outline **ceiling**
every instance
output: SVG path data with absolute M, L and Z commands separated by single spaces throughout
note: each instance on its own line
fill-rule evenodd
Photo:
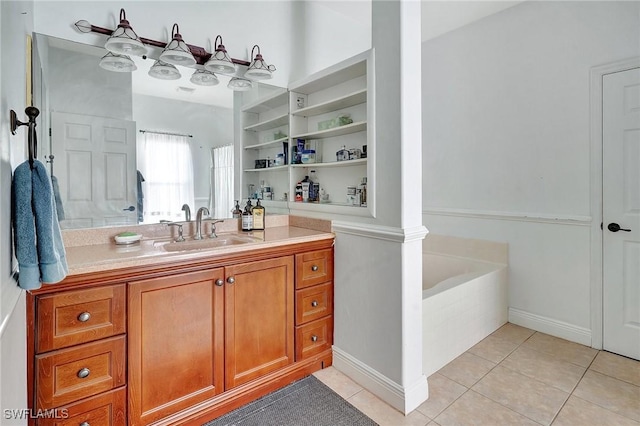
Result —
M 422 41 L 428 40 L 471 23 L 521 3 L 524 0 L 510 1 L 497 1 L 475 0 L 466 1 L 448 0 L 442 0 L 438 1 L 430 0 L 421 0 L 422 36 Z

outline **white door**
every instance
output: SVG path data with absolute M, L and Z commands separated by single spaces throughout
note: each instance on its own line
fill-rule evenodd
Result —
M 603 252 L 604 317 L 603 349 L 640 360 L 640 68 L 603 76 Z
M 135 122 L 69 113 L 53 112 L 51 120 L 52 136 L 52 152 L 55 156 L 53 171 L 58 180 L 65 219 L 60 221 L 62 229 L 137 224 L 137 191 Z

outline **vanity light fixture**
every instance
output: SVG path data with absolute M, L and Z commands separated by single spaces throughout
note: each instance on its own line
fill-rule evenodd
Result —
M 131 72 L 137 69 L 136 65 L 130 57 L 126 55 L 116 54 L 109 52 L 101 58 L 99 65 L 102 68 L 109 71 L 120 72 Z
M 219 34 L 215 39 L 214 44 L 216 47 L 214 52 L 204 66 L 206 70 L 213 72 L 217 72 L 225 74 L 231 74 L 236 72 L 236 66 L 232 60 L 229 56 L 222 42 L 222 38 Z M 218 44 L 218 38 L 221 41 Z
M 181 75 L 177 68 L 172 64 L 167 63 L 157 59 L 150 69 L 148 73 L 151 76 L 158 79 L 167 80 L 175 80 L 180 79 Z
M 184 41 L 179 31 L 178 24 L 174 24 L 172 28 L 172 39 L 166 46 L 160 55 L 159 60 L 171 64 L 186 66 L 191 66 L 196 64 L 197 62 L 188 46 Z
M 256 80 L 260 80 L 271 79 L 273 71 L 275 71 L 275 65 L 267 65 L 262 56 L 260 52 L 260 48 L 258 45 L 254 45 L 251 52 L 251 57 L 255 58 L 250 64 L 248 69 L 243 76 Z M 257 53 L 254 57 L 254 52 L 257 48 Z
M 192 75 L 190 79 L 191 83 L 201 86 L 214 86 L 219 84 L 219 80 L 217 76 L 213 72 L 206 70 L 201 69 L 197 69 Z
M 234 77 L 229 80 L 227 87 L 235 91 L 247 91 L 252 89 L 253 85 L 252 81 L 241 77 Z
M 116 54 L 127 55 L 131 54 L 141 56 L 147 54 L 147 49 L 130 25 L 126 17 L 125 9 L 120 9 L 120 22 L 118 26 L 109 37 L 105 44 L 106 49 Z M 86 32 L 79 28 L 78 23 L 83 22 L 89 23 L 86 21 L 78 21 L 75 26 L 81 31 Z

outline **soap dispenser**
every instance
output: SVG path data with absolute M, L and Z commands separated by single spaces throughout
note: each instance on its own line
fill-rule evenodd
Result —
M 252 210 L 253 221 L 252 228 L 254 230 L 265 230 L 265 208 L 261 204 L 258 198 L 256 206 Z
M 247 200 L 247 203 L 244 210 L 242 214 L 242 231 L 248 232 L 253 230 L 253 224 L 252 205 L 250 200 Z

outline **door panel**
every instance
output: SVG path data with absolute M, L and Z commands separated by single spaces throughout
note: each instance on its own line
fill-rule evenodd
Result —
M 206 400 L 222 392 L 224 380 L 223 339 L 224 288 L 214 283 L 224 278 L 223 268 L 206 271 L 180 274 L 172 276 L 133 282 L 129 284 L 129 326 L 128 330 L 129 362 L 129 413 L 131 425 L 145 425 Z
M 52 112 L 52 151 L 55 157 L 54 173 L 58 180 L 64 212 L 64 219 L 60 221 L 61 228 L 92 227 L 133 224 L 137 224 L 137 212 L 122 209 L 137 205 L 136 166 L 136 149 L 135 122 L 60 112 Z
M 603 312 L 604 321 L 603 340 L 604 349 L 640 360 L 640 68 L 603 76 L 603 273 L 604 277 Z M 621 230 L 616 231 L 617 227 L 611 224 L 617 224 Z
M 294 271 L 293 256 L 286 257 L 225 268 L 227 279 L 225 286 L 225 332 L 226 390 L 234 387 L 294 362 L 294 288 Z

